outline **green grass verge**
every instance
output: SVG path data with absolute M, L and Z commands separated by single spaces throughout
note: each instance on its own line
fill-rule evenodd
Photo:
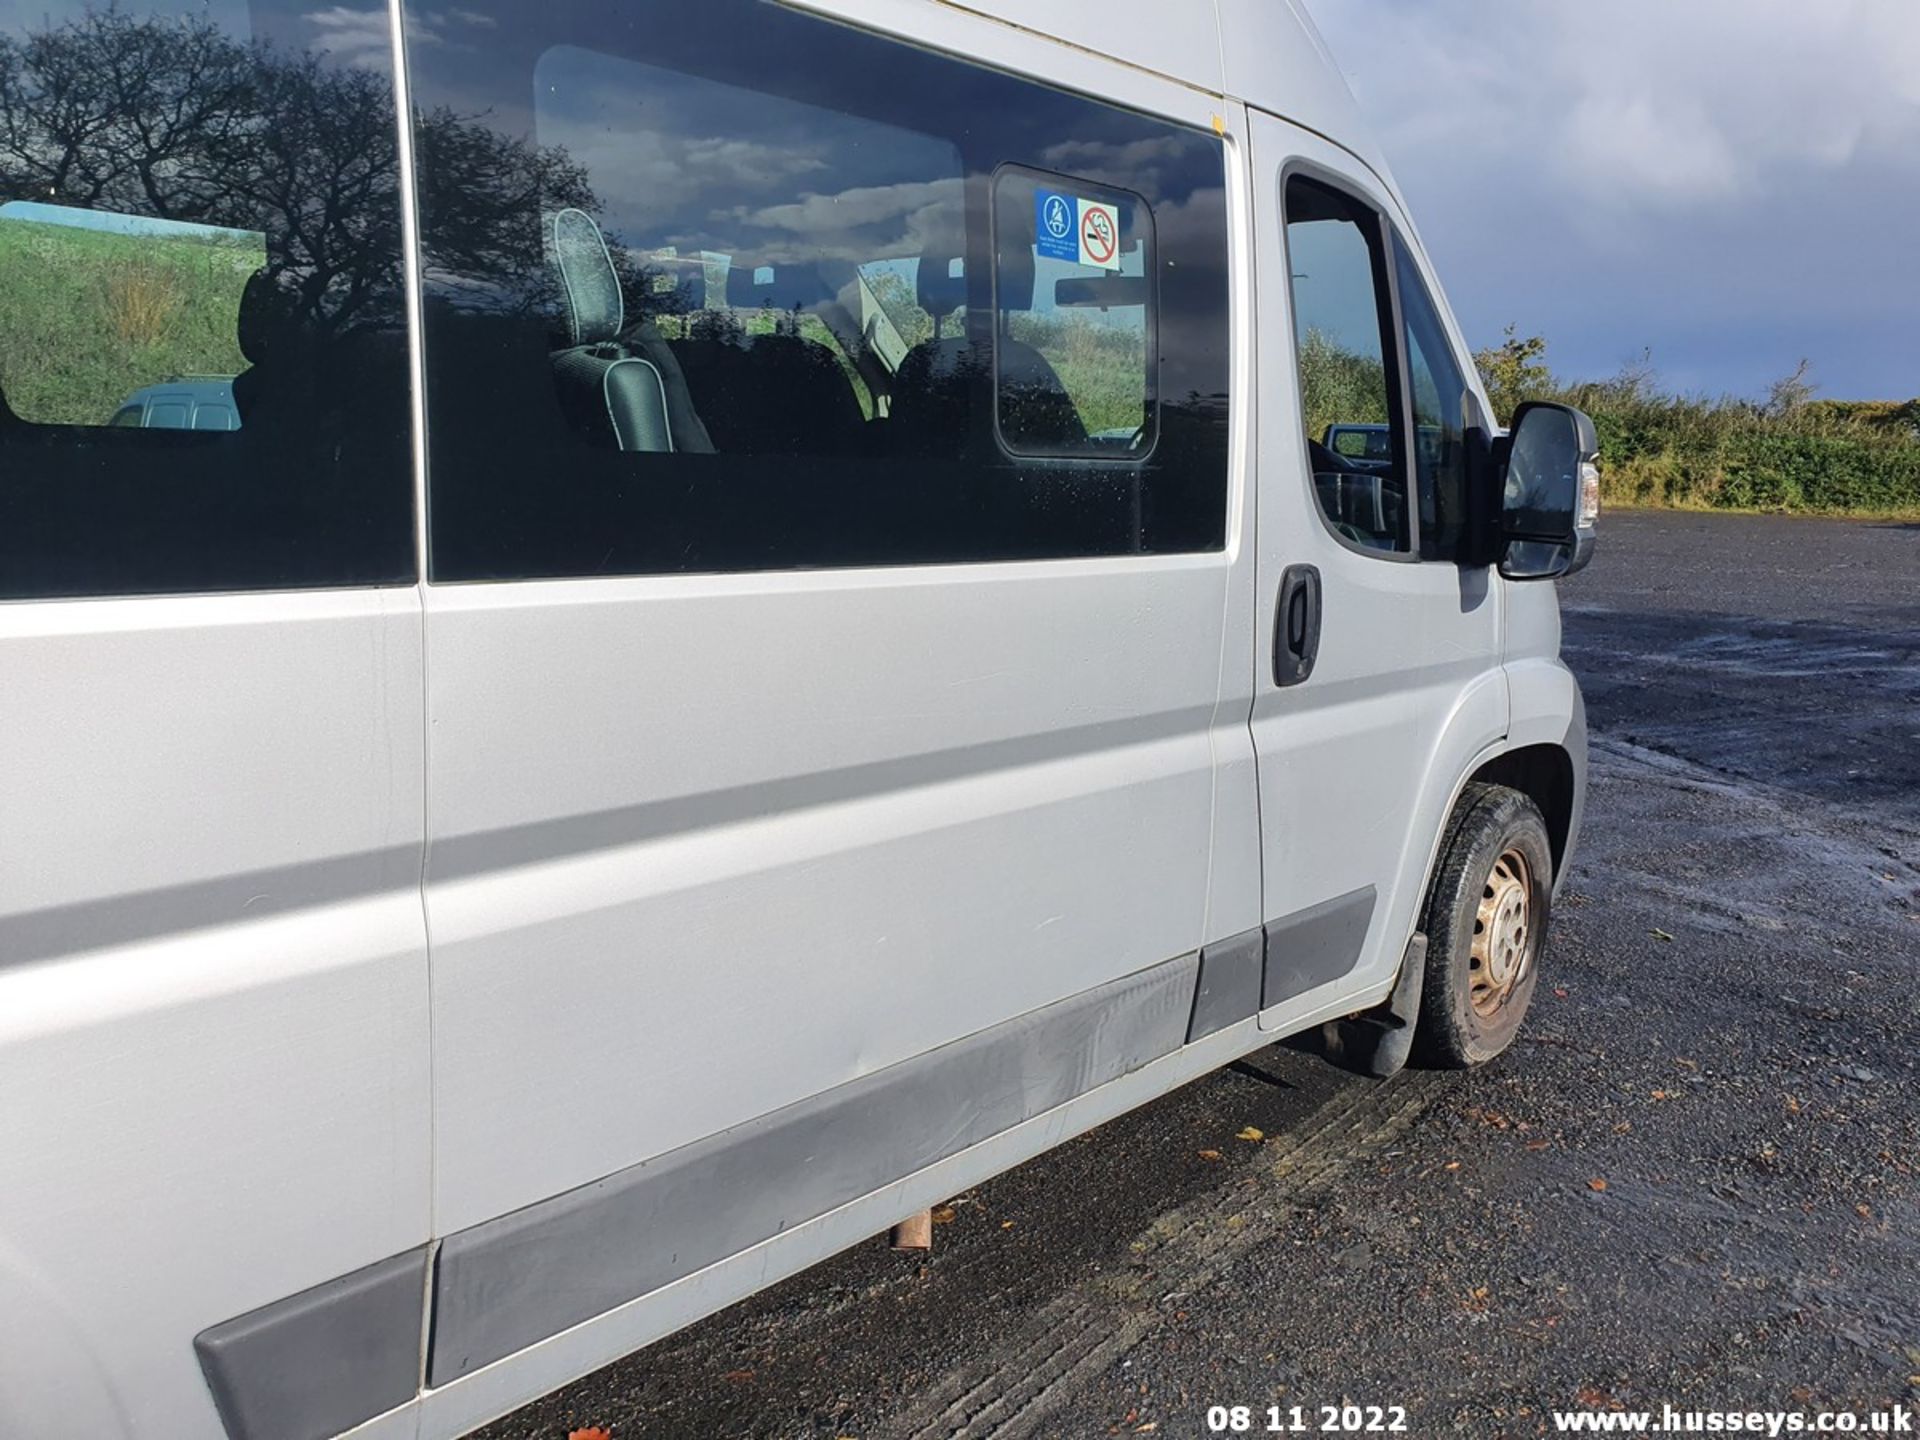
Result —
M 1920 513 L 1920 400 L 1875 402 L 1815 399 L 1806 365 L 1775 384 L 1766 402 L 1664 393 L 1648 365 L 1629 366 L 1612 380 L 1572 384 L 1557 379 L 1545 363 L 1546 340 L 1517 336 L 1510 326 L 1503 344 L 1481 351 L 1475 357 L 1497 413 L 1506 418 L 1526 399 L 1555 400 L 1576 405 L 1594 418 L 1600 442 L 1603 499 L 1612 504 L 1769 513 L 1905 518 Z
M 0 219 L 0 385 L 14 414 L 35 423 L 104 424 L 131 392 L 175 375 L 235 375 L 248 366 L 235 338 L 240 295 L 248 277 L 266 259 L 261 246 L 212 237 L 131 235 L 16 219 Z
M 1833 433 L 1797 432 L 1783 425 L 1751 425 L 1707 435 L 1664 434 L 1621 423 L 1621 417 L 1601 409 L 1593 415 L 1600 433 L 1604 494 L 1609 501 L 1639 505 L 1763 512 L 1900 517 L 1920 513 L 1920 440 L 1864 428 Z

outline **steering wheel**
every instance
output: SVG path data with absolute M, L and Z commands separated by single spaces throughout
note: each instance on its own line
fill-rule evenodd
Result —
M 1322 443 L 1309 437 L 1307 441 L 1312 468 L 1316 472 L 1354 473 L 1366 471 L 1366 467 L 1361 466 Z
M 1312 468 L 1315 474 L 1329 473 L 1336 474 L 1371 473 L 1310 436 L 1307 441 Z M 1326 512 L 1325 518 L 1336 533 L 1357 546 L 1378 548 L 1378 542 L 1351 523 Z

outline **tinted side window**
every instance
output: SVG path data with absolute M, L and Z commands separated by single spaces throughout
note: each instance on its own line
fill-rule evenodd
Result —
M 1223 147 L 1218 138 L 757 0 L 497 3 L 415 15 L 428 41 L 413 46 L 426 277 L 435 580 L 914 563 L 1186 551 L 1220 547 L 1225 535 L 1228 330 Z M 1042 187 L 1099 210 L 1090 251 L 1048 248 L 1035 230 Z
M 397 192 L 397 138 L 387 52 L 377 41 L 385 11 L 259 3 L 97 5 L 51 0 L 0 17 L 0 598 L 411 583 L 413 510 Z
M 1404 326 L 1411 404 L 1415 426 L 1414 456 L 1420 510 L 1420 552 L 1423 559 L 1458 560 L 1467 531 L 1468 469 L 1465 434 L 1467 384 L 1436 308 L 1404 247 L 1396 244 L 1397 283 Z
M 1410 553 L 1412 545 L 1403 439 L 1396 415 L 1390 298 L 1381 232 L 1374 213 L 1329 187 L 1295 176 L 1285 188 L 1287 242 L 1303 414 L 1316 498 L 1334 532 L 1358 547 L 1389 553 Z

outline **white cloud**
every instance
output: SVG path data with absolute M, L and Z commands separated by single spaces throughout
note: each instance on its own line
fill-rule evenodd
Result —
M 765 247 L 770 258 L 830 258 L 861 261 L 877 255 L 910 255 L 934 248 L 956 253 L 962 248 L 962 180 L 956 177 L 933 180 L 851 188 L 834 194 L 807 193 L 800 201 L 758 208 L 738 207 L 722 212 L 723 218 L 792 237 Z
M 611 126 L 590 121 L 574 122 L 542 115 L 538 135 L 541 144 L 560 147 L 585 168 L 604 209 L 602 221 L 634 243 L 644 236 L 649 244 L 673 239 L 682 244 L 710 245 L 722 238 L 687 230 L 737 205 L 742 198 L 794 194 L 796 178 L 829 168 L 817 144 L 802 137 L 749 139 L 724 135 L 690 135 L 667 129 Z
M 392 41 L 389 18 L 385 9 L 362 10 L 346 5 L 334 5 L 326 8 L 305 13 L 302 18 L 317 31 L 312 48 L 329 53 L 342 62 L 366 68 L 385 70 L 391 67 Z
M 304 13 L 302 19 L 315 29 L 314 49 L 329 53 L 345 63 L 365 68 L 388 69 L 391 65 L 390 16 L 385 8 L 357 9 L 344 3 Z M 496 29 L 497 21 L 488 15 L 457 8 L 442 11 L 409 7 L 407 15 L 407 36 L 410 47 L 444 46 L 461 27 Z

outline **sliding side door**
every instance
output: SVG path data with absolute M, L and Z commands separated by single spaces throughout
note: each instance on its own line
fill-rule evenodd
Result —
M 432 570 L 427 602 L 438 1286 L 429 1385 L 440 1386 L 613 1306 L 657 1290 L 1167 1053 L 1185 1040 L 1203 931 L 1214 802 L 1210 737 L 1221 674 L 1227 555 L 1228 294 L 1223 145 L 1189 95 L 1117 72 L 1184 119 L 1158 119 L 767 3 L 531 6 L 482 3 L 422 19 L 444 43 L 413 45 L 426 274 Z M 1044 43 L 981 22 L 1001 49 Z

